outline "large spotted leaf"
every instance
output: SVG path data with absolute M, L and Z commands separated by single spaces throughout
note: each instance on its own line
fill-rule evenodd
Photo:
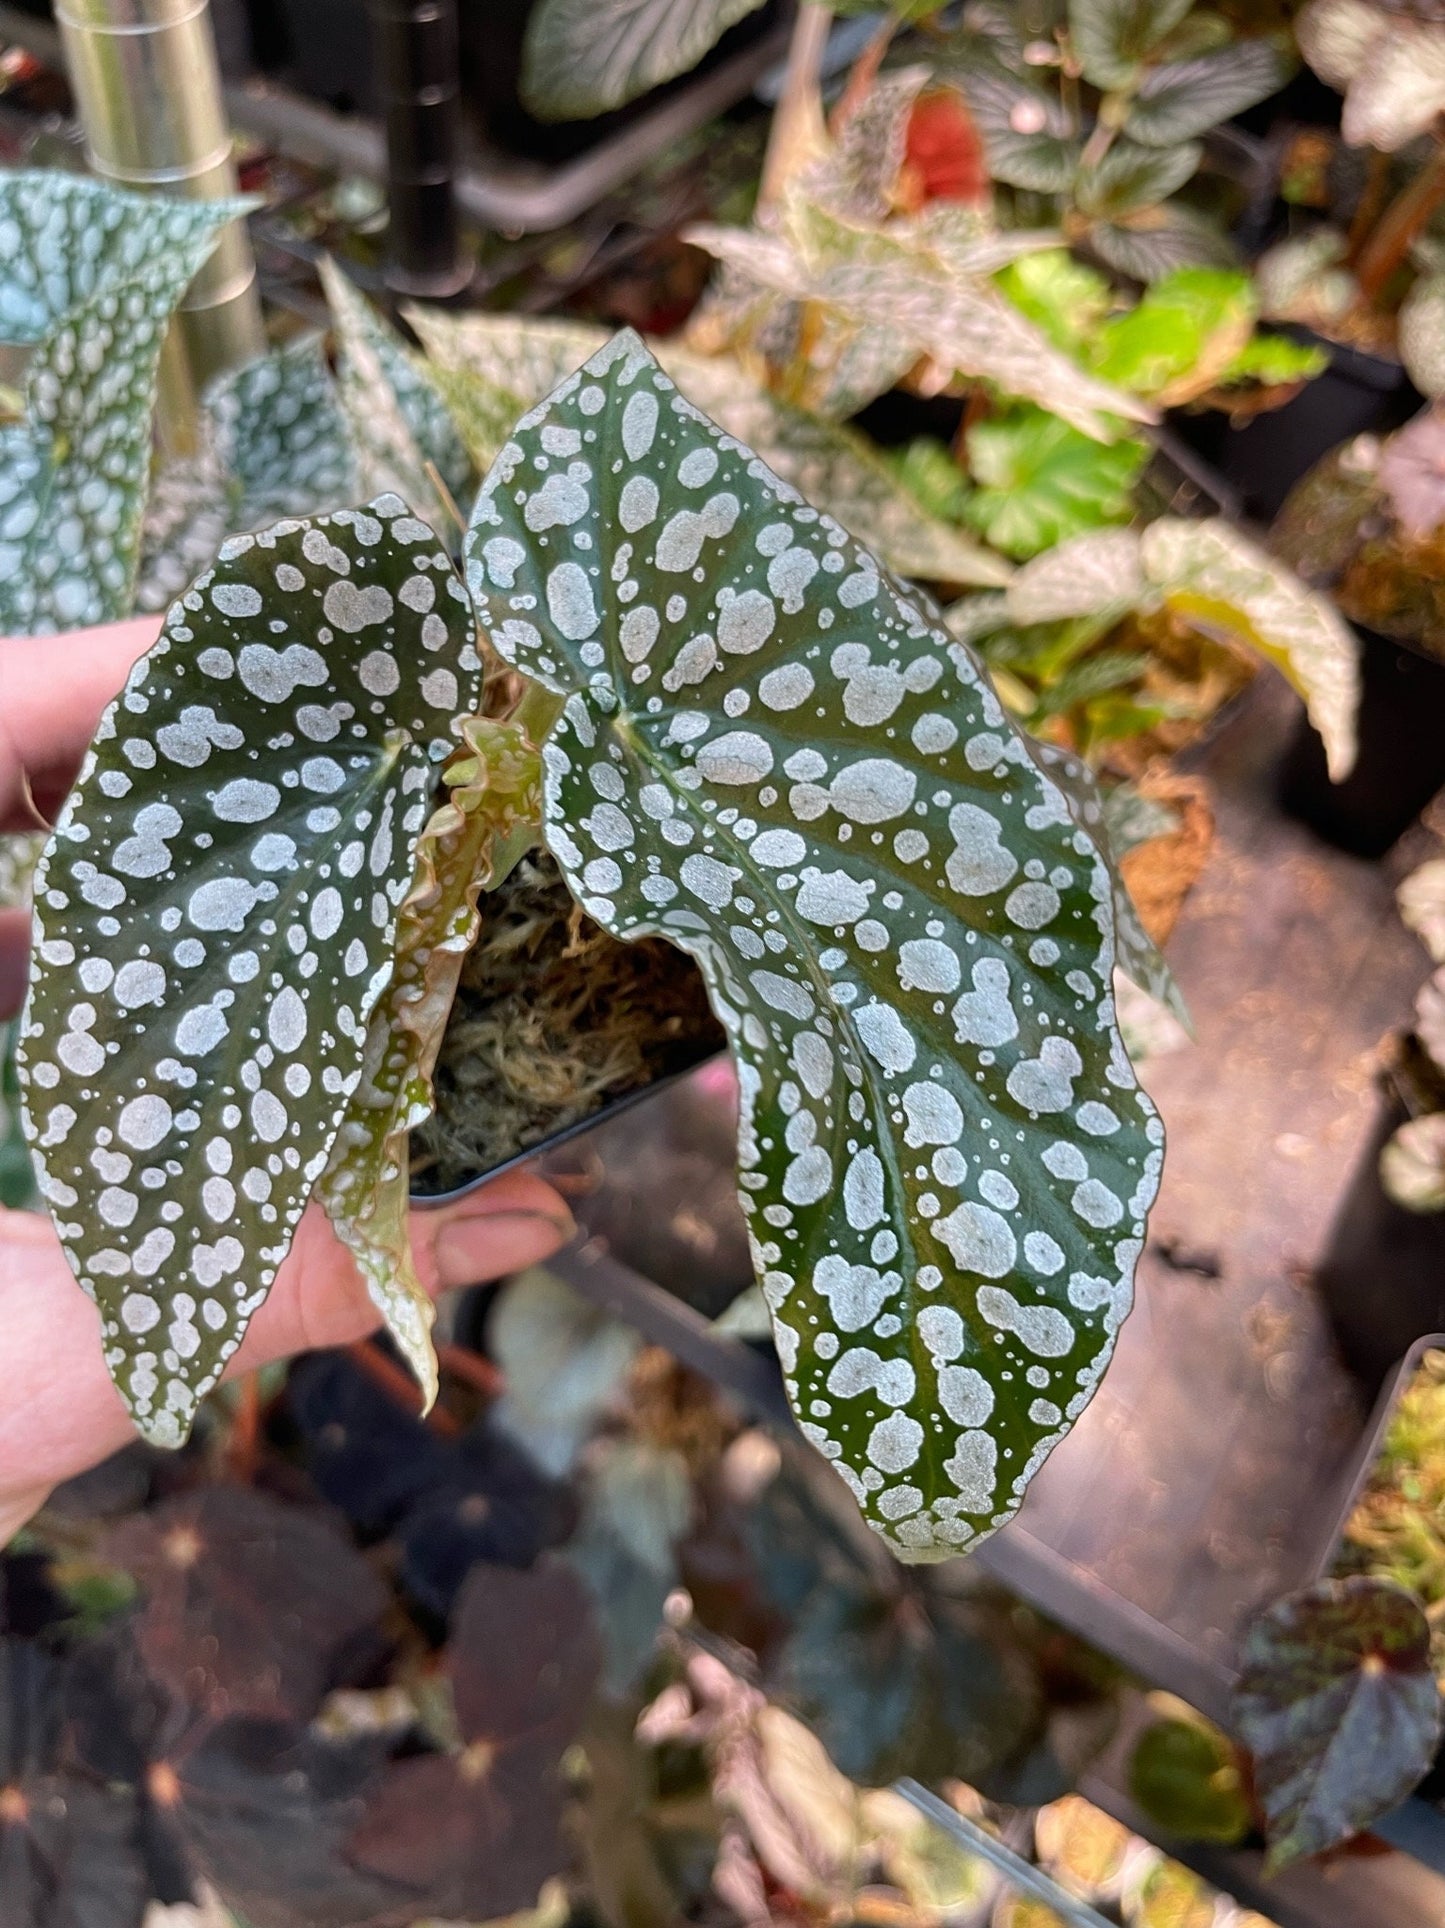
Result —
M 686 395 L 730 433 L 760 454 L 777 474 L 830 513 L 899 573 L 918 578 L 976 585 L 1002 585 L 1013 572 L 1008 564 L 950 523 L 924 512 L 863 436 L 792 407 L 762 389 L 729 357 L 708 357 L 667 342 L 659 348 L 660 362 Z M 410 316 L 438 365 L 437 376 L 475 461 L 484 468 L 495 458 L 520 414 L 537 403 L 605 341 L 603 331 L 582 324 L 505 316 L 450 316 L 422 310 Z
M 1029 755 L 970 656 L 899 593 L 853 540 L 681 397 L 635 336 L 620 335 L 523 422 L 483 486 L 468 539 L 468 581 L 496 647 L 566 701 L 544 749 L 546 837 L 586 910 L 622 937 L 659 932 L 698 958 L 736 1056 L 741 1089 L 740 1186 L 791 1396 L 802 1427 L 848 1482 L 872 1523 L 905 1558 L 938 1558 L 966 1548 L 1013 1513 L 1034 1470 L 1089 1400 L 1130 1302 L 1132 1273 L 1160 1163 L 1160 1128 L 1128 1065 L 1112 1017 L 1113 922 L 1108 871 L 1058 789 Z
M 398 918 L 438 764 L 453 748 L 452 719 L 475 704 L 480 668 L 466 596 L 436 536 L 393 496 L 361 509 L 234 539 L 172 609 L 160 639 L 108 712 L 36 877 L 36 968 L 22 1046 L 28 1125 L 49 1204 L 74 1271 L 101 1310 L 107 1363 L 139 1427 L 156 1443 L 177 1444 L 265 1295 L 362 1073 L 369 1017 L 391 978 Z
M 351 439 L 327 363 L 321 335 L 306 335 L 215 381 L 205 394 L 217 451 L 238 498 L 238 512 L 243 528 L 254 529 L 281 516 L 305 516 L 342 507 L 358 497 L 357 468 Z
M 251 205 L 245 201 L 189 202 L 133 195 L 78 177 L 27 172 L 0 176 L 0 340 L 29 346 L 22 418 L 0 427 L 0 631 L 35 634 L 129 614 L 139 559 L 159 356 L 170 315 L 226 224 Z
M 445 772 L 447 794 L 418 840 L 413 884 L 401 908 L 391 982 L 372 1016 L 365 1047 L 364 1069 L 318 1190 L 338 1233 L 352 1249 L 368 1289 L 421 1384 L 428 1406 L 435 1396 L 438 1371 L 429 1337 L 434 1309 L 414 1270 L 407 1225 L 409 1198 L 408 1133 L 429 1116 L 433 1106 L 432 1074 L 464 962 L 479 929 L 479 895 L 502 879 L 536 839 L 540 810 L 540 761 L 518 723 L 468 716 L 461 725 L 464 747 Z

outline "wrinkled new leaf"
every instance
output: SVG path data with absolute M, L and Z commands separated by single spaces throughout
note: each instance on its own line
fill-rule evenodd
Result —
M 544 0 L 530 12 L 524 49 L 522 93 L 526 105 L 543 120 L 590 118 L 609 111 L 690 70 L 733 25 L 763 4 L 763 0 Z
M 465 595 L 432 531 L 392 496 L 363 509 L 234 539 L 173 609 L 160 638 L 108 712 L 36 877 L 36 965 L 22 1050 L 28 1124 L 46 1195 L 77 1278 L 100 1306 L 109 1368 L 140 1429 L 159 1444 L 178 1444 L 267 1291 L 366 1065 L 367 1023 L 391 976 L 398 916 L 437 765 L 452 749 L 452 718 L 474 708 L 481 671 Z
M 516 724 L 469 716 L 462 724 L 463 750 L 444 773 L 449 792 L 418 840 L 414 881 L 399 913 L 392 980 L 370 1020 L 361 1075 L 317 1190 L 336 1230 L 355 1255 L 363 1280 L 420 1383 L 428 1409 L 437 1391 L 437 1367 L 429 1336 L 435 1309 L 415 1273 L 407 1224 L 409 1201 L 408 1133 L 433 1109 L 432 1074 L 463 964 L 477 933 L 479 895 L 506 874 L 515 858 L 535 841 L 540 808 L 540 765 L 536 753 Z
M 0 173 L 0 340 L 29 345 L 22 419 L 0 424 L 0 633 L 43 633 L 129 615 L 140 554 L 142 520 L 150 472 L 151 424 L 160 354 L 170 316 L 225 225 L 253 205 L 247 201 L 175 201 L 126 193 L 98 181 L 67 174 Z
M 1364 0 L 1310 0 L 1294 24 L 1302 56 L 1322 78 L 1345 93 L 1341 127 L 1346 142 L 1395 152 L 1426 131 L 1445 106 L 1445 30 L 1437 19 L 1412 19 Z
M 1411 1119 L 1399 1126 L 1381 1150 L 1379 1161 L 1380 1182 L 1389 1198 L 1406 1210 L 1430 1214 L 1445 1209 L 1445 1112 L 1433 1112 Z
M 1430 1668 L 1430 1626 L 1414 1597 L 1385 1580 L 1358 1576 L 1316 1584 L 1281 1601 L 1256 1618 L 1247 1633 L 1234 1703 L 1235 1727 L 1253 1755 L 1255 1791 L 1265 1811 L 1270 1846 L 1267 1871 L 1333 1846 L 1373 1822 L 1409 1794 L 1431 1764 L 1441 1727 L 1440 1695 Z
M 980 585 L 1002 585 L 1010 574 L 1008 566 L 940 518 L 922 513 L 864 437 L 793 408 L 762 390 L 732 360 L 706 357 L 669 343 L 660 348 L 661 363 L 686 394 L 804 495 L 825 508 L 902 575 Z M 604 342 L 605 332 L 574 323 L 477 315 L 456 317 L 418 310 L 410 317 L 438 365 L 438 375 L 479 468 L 488 466 L 505 443 L 519 415 L 534 406 Z
M 1331 772 L 1337 781 L 1348 773 L 1355 756 L 1355 721 L 1359 689 L 1358 647 L 1353 634 L 1325 598 L 1307 589 L 1289 569 L 1221 520 L 1163 517 L 1139 531 L 1108 530 L 1076 537 L 1024 566 L 1007 589 L 1009 613 L 1021 625 L 1165 604 L 1205 632 L 1241 639 L 1276 665 L 1305 699 L 1311 719 L 1325 744 Z
M 205 394 L 219 458 L 239 493 L 239 517 L 245 528 L 258 528 L 280 516 L 306 516 L 343 507 L 359 495 L 352 447 L 320 335 L 308 335 L 216 380 Z
M 896 592 L 864 551 L 680 397 L 635 336 L 621 335 L 523 422 L 482 490 L 468 539 L 469 582 L 496 647 L 566 701 L 544 753 L 547 838 L 585 910 L 620 936 L 659 933 L 697 957 L 734 1048 L 742 1090 L 741 1195 L 791 1392 L 804 1431 L 845 1477 L 875 1528 L 906 1558 L 946 1557 L 1011 1516 L 1032 1473 L 1091 1395 L 1129 1302 L 1131 1276 L 1160 1161 L 1158 1121 L 1136 1085 L 1113 1024 L 1111 886 L 1098 853 L 1011 727 L 969 656 Z

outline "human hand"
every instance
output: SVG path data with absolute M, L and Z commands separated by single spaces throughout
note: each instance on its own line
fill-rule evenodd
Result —
M 55 1485 L 97 1463 L 133 1437 L 132 1425 L 104 1365 L 98 1312 L 80 1289 L 47 1218 L 0 1208 L 0 1546 L 40 1506 Z M 0 640 L 0 833 L 40 828 L 60 807 L 106 705 L 160 629 L 156 617 L 63 636 Z M 432 1294 L 518 1271 L 549 1256 L 573 1231 L 567 1207 L 552 1189 L 533 1175 L 514 1172 L 450 1206 L 412 1215 L 413 1250 L 421 1283 Z M 314 1205 L 302 1219 L 293 1247 L 227 1372 L 229 1378 L 301 1350 L 351 1343 L 381 1323 L 349 1254 Z M 0 909 L 0 1022 L 17 1015 L 23 1001 L 29 944 L 29 912 Z

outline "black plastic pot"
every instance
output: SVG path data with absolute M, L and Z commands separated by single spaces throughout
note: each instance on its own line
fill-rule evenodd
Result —
M 1330 782 L 1320 738 L 1302 715 L 1282 764 L 1278 795 L 1282 809 L 1334 846 L 1363 857 L 1380 857 L 1411 824 L 1445 783 L 1445 665 L 1401 643 L 1357 627 L 1361 648 L 1361 697 L 1358 724 L 1359 751 L 1354 768 L 1342 783 Z
M 1302 327 L 1280 329 L 1295 339 L 1325 348 L 1331 365 L 1282 408 L 1265 413 L 1236 428 L 1222 411 L 1180 412 L 1170 418 L 1174 432 L 1215 467 L 1238 494 L 1248 514 L 1271 521 L 1296 483 L 1333 448 L 1361 433 L 1385 434 L 1404 423 L 1423 403 L 1399 362 L 1326 341 Z

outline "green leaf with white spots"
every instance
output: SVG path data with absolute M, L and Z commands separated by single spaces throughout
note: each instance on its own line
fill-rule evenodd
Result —
M 160 639 L 107 713 L 35 880 L 35 969 L 21 1050 L 27 1119 L 45 1194 L 75 1275 L 100 1308 L 108 1366 L 140 1429 L 157 1444 L 178 1444 L 268 1289 L 364 1071 L 368 1022 L 392 975 L 398 917 L 438 766 L 453 748 L 452 719 L 476 705 L 481 670 L 467 597 L 434 533 L 392 496 L 365 508 L 233 539 L 172 610 Z
M 1305 699 L 1311 721 L 1321 736 L 1335 781 L 1347 774 L 1355 757 L 1359 685 L 1358 644 L 1328 599 L 1307 588 L 1294 573 L 1223 520 L 1162 517 L 1141 531 L 1112 529 L 1081 535 L 1024 565 L 1007 588 L 1009 611 L 1015 621 L 1025 624 L 1091 615 L 1121 616 L 1129 610 L 1167 606 L 1203 632 L 1243 642 L 1276 665 Z
M 389 492 L 399 493 L 418 513 L 442 529 L 448 514 L 427 466 L 429 460 L 390 376 L 404 364 L 405 350 L 351 282 L 328 256 L 320 262 L 320 277 L 333 317 L 337 398 L 351 438 L 359 494 L 369 496 Z
M 731 359 L 707 357 L 667 342 L 658 351 L 662 365 L 687 396 L 807 498 L 827 510 L 898 573 L 918 578 L 981 586 L 1002 586 L 1011 576 L 1010 566 L 956 527 L 925 512 L 863 436 L 789 406 L 763 390 Z M 481 315 L 454 317 L 419 311 L 410 316 L 436 362 L 439 379 L 478 466 L 485 468 L 497 457 L 519 415 L 537 404 L 606 340 L 604 332 L 575 324 Z
M 129 194 L 77 176 L 28 173 L 0 175 L 0 339 L 28 344 L 23 419 L 0 427 L 0 632 L 37 633 L 113 619 L 130 613 L 140 553 L 142 521 L 150 469 L 151 424 L 160 354 L 169 318 L 224 226 L 252 203 L 175 201 Z
M 1132 1275 L 1159 1169 L 1161 1128 L 1133 1076 L 1113 1022 L 1111 887 L 1097 849 L 1019 738 L 971 658 L 898 591 L 863 549 L 679 395 L 635 335 L 621 335 L 523 422 L 482 489 L 468 539 L 468 581 L 495 647 L 566 702 L 544 749 L 546 837 L 585 909 L 621 937 L 657 932 L 697 957 L 739 1065 L 741 1196 L 799 1423 L 855 1492 L 870 1522 L 905 1559 L 958 1553 L 1012 1515 L 1033 1472 L 1089 1400 L 1130 1302 Z
M 321 335 L 306 336 L 222 377 L 208 389 L 205 398 L 220 459 L 239 490 L 239 516 L 244 528 L 256 529 L 280 517 L 310 515 L 344 507 L 360 494 L 350 436 L 326 359 Z
M 463 748 L 444 773 L 448 793 L 426 826 L 417 845 L 413 884 L 400 910 L 392 981 L 370 1020 L 362 1076 L 335 1141 L 318 1193 L 338 1233 L 353 1251 L 365 1284 L 422 1387 L 428 1408 L 438 1388 L 436 1363 L 429 1336 L 435 1310 L 415 1273 L 408 1233 L 409 1184 L 408 1133 L 429 1116 L 433 1106 L 432 1074 L 465 958 L 477 936 L 479 895 L 502 879 L 536 839 L 540 812 L 540 759 L 516 723 L 469 716 L 462 725 Z
M 143 520 L 141 555 L 134 600 L 136 610 L 158 612 L 165 610 L 214 557 L 233 525 L 236 492 L 219 458 L 209 424 L 203 417 L 200 444 L 195 453 L 179 457 L 156 468 Z

